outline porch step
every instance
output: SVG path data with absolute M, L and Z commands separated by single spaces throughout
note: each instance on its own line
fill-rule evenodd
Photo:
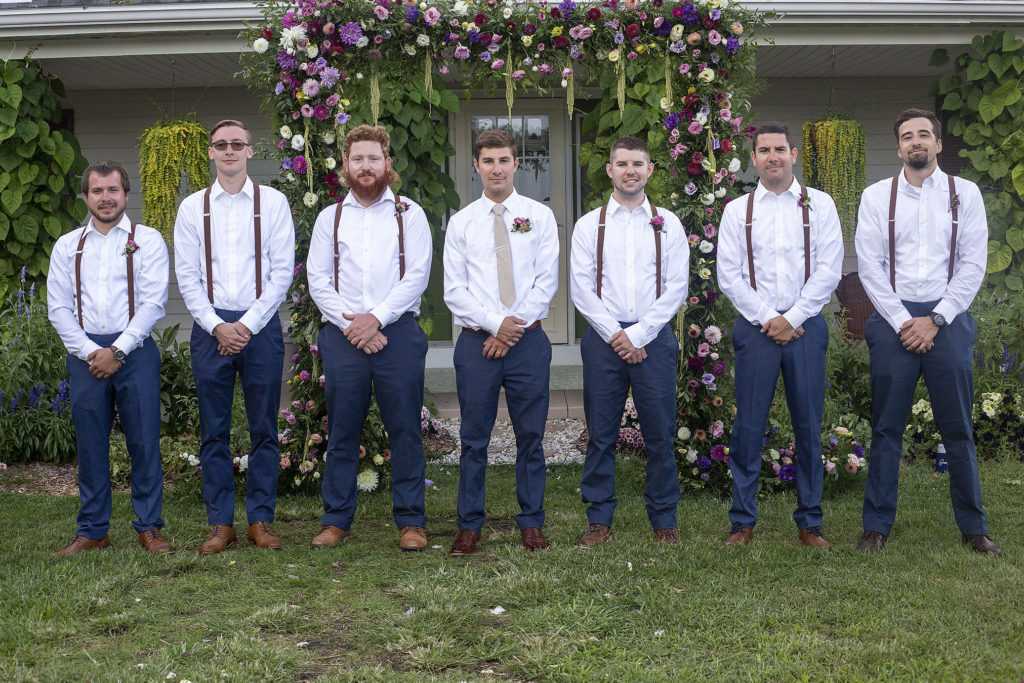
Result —
M 568 390 L 551 390 L 547 419 L 566 418 L 583 418 L 583 391 L 576 389 Z M 432 403 L 436 410 L 439 418 L 459 418 L 460 414 L 457 396 L 455 392 L 446 392 L 432 393 L 428 391 L 425 396 L 425 402 Z M 500 392 L 497 416 L 500 420 L 510 418 L 506 403 L 504 389 Z

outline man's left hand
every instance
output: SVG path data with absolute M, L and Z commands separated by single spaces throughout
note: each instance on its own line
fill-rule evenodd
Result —
M 904 348 L 915 353 L 924 354 L 934 346 L 934 338 L 939 329 L 930 316 L 914 317 L 905 322 L 900 328 L 900 338 Z
M 762 326 L 761 330 L 769 339 L 782 346 L 802 336 L 802 326 L 798 330 L 793 328 L 787 319 L 784 316 L 780 315 L 769 320 Z
M 87 360 L 91 363 L 89 369 L 90 373 L 99 379 L 107 379 L 118 371 L 123 363 L 115 359 L 113 351 L 109 348 L 101 348 L 91 353 L 87 356 Z
M 380 321 L 372 314 L 368 313 L 360 314 L 350 314 L 346 313 L 342 316 L 351 322 L 344 331 L 345 337 L 358 349 L 363 350 L 367 343 L 375 339 L 381 325 Z

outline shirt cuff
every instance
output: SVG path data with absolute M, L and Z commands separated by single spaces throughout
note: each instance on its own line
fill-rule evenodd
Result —
M 797 305 L 788 310 L 783 316 L 793 328 L 794 330 L 802 325 L 808 317 Z
M 112 346 L 117 347 L 120 351 L 124 352 L 126 356 L 141 345 L 141 342 L 137 343 L 133 341 L 134 337 L 125 331 L 116 338 Z
M 899 334 L 901 326 L 912 317 L 906 309 L 902 307 L 902 310 L 893 316 L 891 323 L 894 330 L 897 334 Z
M 496 336 L 505 317 L 504 315 L 498 314 L 487 314 L 485 320 L 485 329 L 495 336 Z
M 763 303 L 758 313 L 760 320 L 754 321 L 748 321 L 762 326 L 775 317 L 779 315 L 778 311 Z
M 213 311 L 206 315 L 199 321 L 202 328 L 212 336 L 214 335 L 214 331 L 217 326 L 225 322 L 222 318 Z
M 947 325 L 952 323 L 955 318 L 958 314 L 958 312 L 954 304 L 944 299 L 937 304 L 933 310 L 934 313 L 940 314 L 945 318 Z
M 81 349 L 77 355 L 78 358 L 87 363 L 89 363 L 88 356 L 94 352 L 102 348 L 90 339 L 87 339 L 87 344 Z
M 250 332 L 254 335 L 259 333 L 264 325 L 259 325 L 259 320 L 256 314 L 250 308 L 246 313 L 242 315 L 238 322 L 240 322 L 248 328 Z
M 623 330 L 626 335 L 634 347 L 638 349 L 644 347 L 647 342 L 644 337 L 643 328 L 641 323 L 637 322 Z
M 385 327 L 395 321 L 396 317 L 387 309 L 380 305 L 368 312 L 372 315 L 379 321 L 381 328 Z

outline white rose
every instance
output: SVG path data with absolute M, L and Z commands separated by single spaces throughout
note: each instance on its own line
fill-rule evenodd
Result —
M 314 45 L 309 45 L 306 49 L 306 54 L 308 58 L 312 59 L 316 57 L 318 53 L 318 48 Z
M 741 170 L 741 160 L 737 157 L 733 157 L 730 161 L 728 165 L 728 169 L 731 173 L 735 173 Z
M 467 15 L 469 4 L 464 0 L 457 0 L 454 4 L 452 10 L 454 14 L 461 16 Z
M 698 74 L 698 79 L 704 82 L 709 83 L 714 80 L 715 74 L 713 70 L 709 68 L 706 68 Z
M 696 461 L 698 454 L 696 449 L 692 448 L 688 450 L 686 457 L 687 462 L 692 464 Z
M 285 139 L 291 138 L 293 134 L 289 126 L 285 125 L 280 128 L 279 132 L 281 137 Z
M 713 193 L 707 193 L 700 196 L 700 203 L 706 206 L 709 206 L 714 203 L 715 198 Z
M 305 141 L 304 137 L 300 134 L 295 134 L 291 139 L 291 147 L 295 150 L 300 150 L 304 149 Z
M 525 35 L 521 37 L 522 44 L 526 47 L 530 47 L 533 41 L 533 37 L 529 35 Z
M 674 42 L 682 39 L 684 31 L 684 24 L 678 24 L 673 26 L 670 33 L 670 40 Z
M 336 160 L 332 157 L 327 157 L 325 160 L 325 165 L 328 170 L 333 170 L 337 164 Z
M 505 7 L 502 11 L 503 16 L 506 20 L 507 19 L 511 17 L 513 12 L 511 8 L 509 7 Z
M 373 461 L 375 465 L 380 466 L 384 464 L 384 458 L 379 454 L 378 454 L 373 457 Z
M 306 192 L 303 197 L 303 202 L 307 207 L 311 208 L 315 205 L 317 201 L 317 197 L 314 193 L 310 192 Z
M 289 182 L 295 182 L 296 178 L 296 177 L 292 172 L 288 172 L 286 175 L 286 180 Z
M 687 427 L 683 426 L 678 431 L 677 435 L 680 440 L 686 440 L 690 438 L 691 434 L 690 430 Z
M 365 77 L 364 76 L 362 72 L 357 72 L 356 74 L 356 78 L 357 80 L 361 80 Z
M 726 193 L 726 188 L 722 187 L 716 189 L 714 193 L 716 198 L 720 199 L 724 197 Z
M 424 47 L 429 45 L 430 41 L 429 37 L 425 34 L 418 34 L 416 41 L 417 45 Z
M 336 139 L 334 133 L 328 131 L 323 134 L 322 137 L 323 142 L 328 145 L 332 145 Z
M 407 55 L 411 56 L 415 56 L 416 52 L 415 47 L 411 45 L 405 45 L 403 48 Z
M 369 38 L 364 35 L 357 40 L 356 47 L 358 48 L 362 48 L 367 46 L 369 42 Z
M 714 249 L 714 245 L 710 241 L 706 240 L 702 240 L 700 243 L 699 248 L 702 253 L 710 253 Z
M 698 112 L 694 117 L 694 121 L 695 120 L 703 126 L 707 124 L 708 118 L 706 114 Z
M 660 107 L 665 111 L 670 111 L 672 106 L 672 100 L 666 97 L 662 97 L 660 101 Z
M 702 268 L 699 272 L 699 276 L 704 280 L 709 280 L 711 277 L 711 271 L 707 268 Z
M 253 48 L 256 53 L 262 54 L 266 52 L 269 47 L 269 44 L 267 40 L 261 37 L 256 39 L 253 43 Z

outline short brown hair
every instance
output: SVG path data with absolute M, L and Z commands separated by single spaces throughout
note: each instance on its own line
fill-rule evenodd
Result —
M 511 133 L 504 129 L 491 129 L 481 133 L 477 138 L 474 144 L 474 159 L 479 160 L 480 152 L 486 148 L 510 148 L 514 158 L 518 158 L 518 151 L 517 144 Z
M 386 129 L 382 126 L 371 126 L 366 124 L 357 126 L 348 132 L 345 137 L 343 147 L 345 156 L 348 156 L 352 145 L 357 142 L 366 141 L 370 141 L 379 143 L 385 157 L 390 157 L 390 137 Z
M 787 125 L 774 121 L 770 121 L 764 123 L 757 127 L 753 135 L 752 144 L 756 150 L 757 141 L 759 136 L 765 134 L 780 134 L 785 135 L 788 145 L 792 150 L 793 146 L 792 136 Z
M 612 144 L 609 155 L 609 159 L 613 156 L 615 151 L 621 149 L 633 151 L 639 151 L 645 153 L 650 160 L 650 153 L 647 144 L 640 138 L 633 136 L 625 136 L 619 138 Z
M 909 120 L 916 118 L 925 118 L 930 122 L 936 139 L 940 139 L 942 134 L 942 128 L 941 123 L 934 112 L 928 110 L 915 108 L 911 108 L 903 111 L 897 119 L 894 125 L 894 134 L 899 140 L 899 130 L 902 125 Z
M 247 142 L 251 144 L 252 140 L 251 134 L 245 123 L 238 120 L 225 119 L 218 122 L 209 130 L 209 141 L 212 146 L 213 137 L 216 131 L 222 128 L 229 127 L 238 127 L 242 129 L 246 132 L 246 136 Z
M 106 160 L 92 163 L 84 170 L 81 179 L 81 188 L 83 194 L 88 194 L 89 188 L 89 179 L 92 174 L 106 176 L 116 172 L 120 175 L 121 182 L 121 186 L 125 194 L 130 193 L 130 185 L 128 173 L 122 165 L 114 161 Z

